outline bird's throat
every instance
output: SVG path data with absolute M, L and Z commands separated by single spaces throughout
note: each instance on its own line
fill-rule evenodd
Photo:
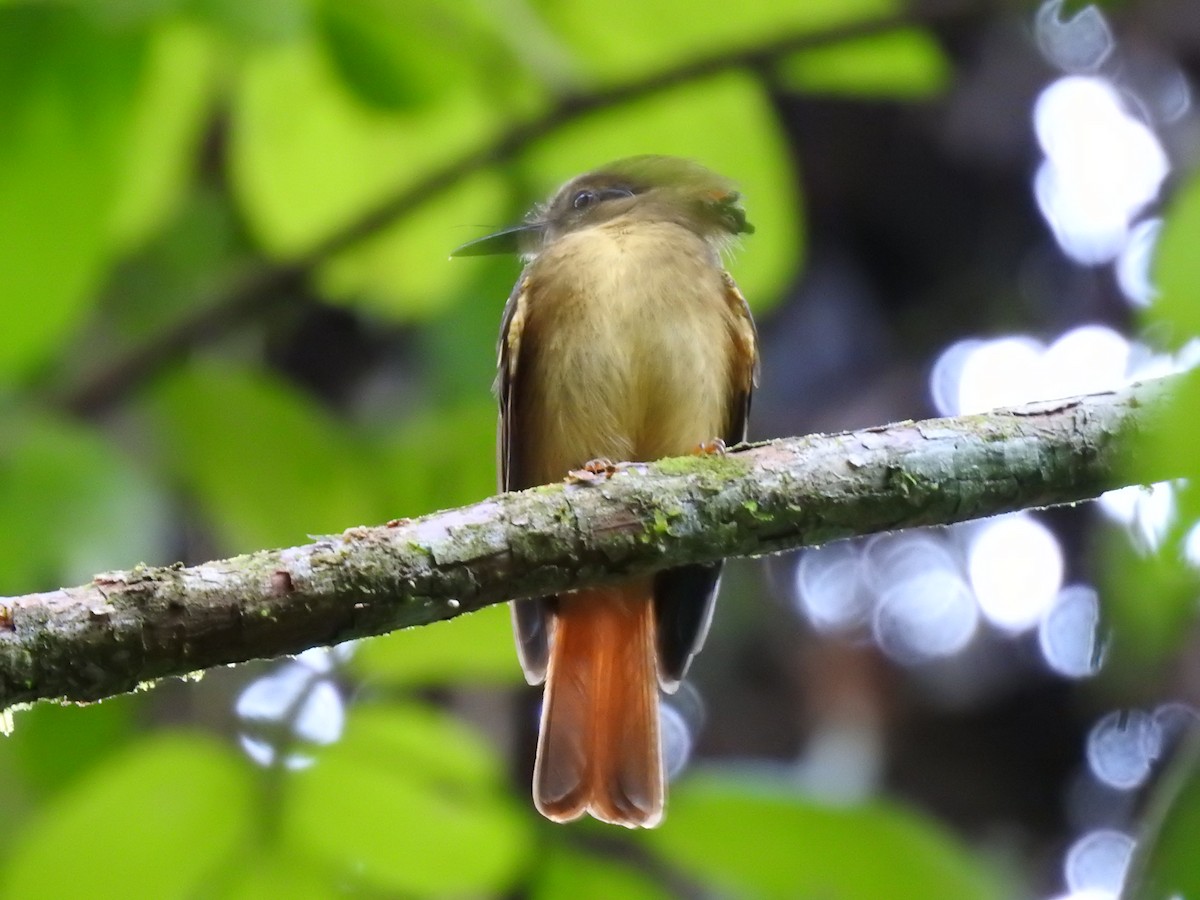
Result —
M 644 460 L 687 453 L 698 444 L 721 434 L 728 419 L 733 324 L 719 260 L 705 240 L 673 223 L 612 224 L 567 235 L 541 253 L 527 271 L 528 298 L 523 342 L 531 342 L 529 386 L 538 396 L 532 446 L 539 447 L 537 467 L 540 480 L 552 481 L 586 460 L 602 456 L 618 460 Z

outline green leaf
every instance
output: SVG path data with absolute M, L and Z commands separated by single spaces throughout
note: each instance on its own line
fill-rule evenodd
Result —
M 803 255 L 803 230 L 797 184 L 790 153 L 771 104 L 758 79 L 745 73 L 731 73 L 680 87 L 588 117 L 557 132 L 534 147 L 525 157 L 529 169 L 545 184 L 552 187 L 581 172 L 617 158 L 649 152 L 691 157 L 734 179 L 742 188 L 749 220 L 757 227 L 732 254 L 730 268 L 752 308 L 759 312 L 776 304 L 800 267 Z
M 1200 464 L 1194 450 L 1200 442 L 1200 369 L 1180 375 L 1168 409 L 1156 419 L 1154 430 L 1137 436 L 1127 466 L 1132 483 L 1152 483 L 1168 473 L 1185 476 L 1187 484 L 1173 484 L 1175 507 L 1172 521 L 1157 550 L 1149 554 L 1133 549 L 1124 535 L 1110 538 L 1111 549 L 1103 555 L 1107 590 L 1101 592 L 1114 627 L 1112 674 L 1130 679 L 1145 678 L 1147 670 L 1164 664 L 1179 647 L 1196 620 L 1195 598 L 1200 585 L 1200 575 L 1186 562 L 1184 540 L 1200 518 Z M 1200 302 L 1196 293 L 1200 280 L 1200 259 L 1194 249 L 1200 245 L 1200 177 L 1193 176 L 1175 195 L 1166 212 L 1156 248 L 1153 277 L 1160 293 L 1143 316 L 1151 334 L 1175 348 L 1200 337 Z
M 952 73 L 950 64 L 936 41 L 927 32 L 910 29 L 842 43 L 793 54 L 780 62 L 778 69 L 781 85 L 796 92 L 916 98 L 924 97 L 945 91 Z
M 90 898 L 173 897 L 204 895 L 203 884 L 249 835 L 251 794 L 246 770 L 225 747 L 197 734 L 150 737 L 98 766 L 71 789 L 56 796 L 20 835 L 6 835 L 2 893 L 8 897 L 49 898 L 85 895 Z
M 257 53 L 246 66 L 234 98 L 230 154 L 236 193 L 257 239 L 273 254 L 284 258 L 301 254 L 453 158 L 472 150 L 498 129 L 502 113 L 468 82 L 452 84 L 438 102 L 413 111 L 385 113 L 365 106 L 347 89 L 313 41 L 299 41 Z M 465 227 L 498 225 L 508 204 L 506 190 L 496 173 L 486 172 L 461 182 L 415 211 L 414 215 L 347 252 L 321 275 L 323 286 L 339 297 L 361 300 L 374 310 L 399 319 L 430 314 L 445 305 L 470 276 L 469 268 L 450 264 L 447 257 Z
M 373 490 L 375 475 L 359 447 L 312 400 L 262 373 L 209 363 L 194 366 L 163 379 L 154 390 L 148 409 L 157 433 L 162 465 L 188 488 L 230 548 L 244 550 L 300 543 L 310 534 L 334 532 L 383 517 Z
M 310 0 L 257 0 L 249 3 L 244 0 L 188 0 L 188 6 L 194 15 L 219 28 L 232 37 L 251 45 L 269 41 L 281 41 L 302 34 L 310 24 Z
M 735 15 L 701 15 L 691 0 L 661 0 L 650 4 L 641 0 L 608 0 L 601 16 L 589 0 L 544 0 L 537 5 L 551 25 L 571 46 L 593 74 L 607 80 L 631 80 L 668 67 L 683 60 L 777 40 L 788 34 L 804 34 L 853 22 L 899 12 L 899 5 L 891 0 L 810 0 L 786 4 L 773 0 L 739 0 Z
M 1200 859 L 1196 852 L 1196 837 L 1200 832 L 1200 733 L 1193 727 L 1191 733 L 1185 737 L 1175 757 L 1156 786 L 1147 808 L 1146 822 L 1136 847 L 1121 900 L 1167 900 L 1200 896 Z
M 364 102 L 387 109 L 405 110 L 422 106 L 433 101 L 460 73 L 447 71 L 443 61 L 458 54 L 456 44 L 438 40 L 437 30 L 429 27 L 430 11 L 427 4 L 412 0 L 405 4 L 388 3 L 384 0 L 322 0 L 318 6 L 318 23 L 329 58 L 345 82 Z
M 123 174 L 111 221 L 112 240 L 124 251 L 143 243 L 176 208 L 182 198 L 195 164 L 194 157 L 216 86 L 216 54 L 211 36 L 204 30 L 182 21 L 168 20 L 151 35 L 146 69 L 140 82 L 128 145 L 123 157 Z
M 1200 255 L 1195 251 L 1200 244 L 1200 175 L 1193 175 L 1175 195 L 1166 212 L 1155 255 L 1154 281 L 1161 293 L 1147 313 L 1147 318 L 1175 344 L 1181 344 L 1193 337 L 1200 337 Z
M 873 900 L 885 896 L 892 900 L 927 900 L 936 896 L 963 900 L 997 898 L 1007 894 L 997 880 L 950 837 L 913 814 L 892 806 L 876 803 L 853 806 L 825 806 L 798 794 L 792 784 L 779 779 L 694 776 L 673 790 L 665 826 L 646 835 L 647 844 L 673 865 L 738 897 L 836 897 L 840 900 Z
M 543 858 L 534 879 L 530 896 L 535 900 L 557 900 L 568 897 L 572 900 L 609 900 L 614 897 L 623 900 L 667 900 L 675 895 L 645 873 L 613 859 L 606 859 L 571 848 L 559 842 Z
M 377 892 L 408 894 L 503 894 L 526 863 L 531 847 L 530 819 L 511 801 L 500 762 L 481 739 L 451 718 L 420 705 L 398 705 L 385 708 L 358 707 L 353 711 L 343 740 L 318 754 L 317 765 L 294 776 L 284 827 L 286 837 L 305 857 L 336 868 Z
M 124 460 L 96 434 L 76 424 L 45 417 L 23 414 L 11 409 L 5 411 L 5 438 L 0 454 L 0 593 L 14 594 L 62 583 L 77 583 L 102 570 L 162 558 L 165 552 L 164 540 L 166 512 L 163 498 L 143 474 Z
M 1200 587 L 1200 573 L 1186 561 L 1185 544 L 1189 531 L 1200 519 L 1200 463 L 1194 451 L 1200 440 L 1200 421 L 1194 412 L 1200 408 L 1200 370 L 1194 369 L 1178 377 L 1168 410 L 1156 418 L 1154 430 L 1138 435 L 1128 462 L 1131 482 L 1147 484 L 1159 480 L 1165 471 L 1182 475 L 1187 481 L 1173 483 L 1174 514 L 1157 550 L 1148 553 L 1132 547 L 1126 535 L 1111 535 L 1107 552 L 1103 554 L 1106 590 L 1102 592 L 1106 613 L 1113 618 L 1113 673 L 1131 678 L 1145 678 L 1147 668 L 1162 664 L 1183 644 L 1197 616 L 1196 597 Z
M 231 208 L 229 196 L 207 185 L 189 193 L 179 211 L 138 252 L 135 259 L 115 270 L 106 297 L 104 327 L 112 339 L 104 349 L 108 358 L 117 358 L 134 345 L 143 346 L 154 342 L 160 335 L 177 327 L 180 320 L 197 314 L 201 307 L 211 309 L 253 265 L 241 236 L 236 212 Z
M 142 59 L 142 44 L 135 36 L 103 31 L 75 10 L 45 5 L 0 7 L 0 218 L 0 296 L 5 299 L 4 341 L 0 342 L 0 381 L 9 380 L 38 362 L 84 317 L 107 260 L 107 241 Z
M 267 897 L 285 897 L 289 900 L 324 900 L 344 892 L 339 890 L 342 879 L 333 873 L 314 865 L 312 861 L 297 853 L 287 853 L 274 846 L 267 855 L 257 849 L 246 863 L 237 867 L 236 875 L 228 889 L 218 895 L 225 900 L 260 900 Z
M 1108 532 L 1101 545 L 1100 555 L 1104 562 L 1104 578 L 1101 593 L 1104 616 L 1113 634 L 1106 677 L 1125 682 L 1129 690 L 1145 683 L 1151 673 L 1169 665 L 1173 654 L 1185 641 L 1196 616 L 1197 577 L 1176 557 L 1174 540 L 1168 540 L 1159 552 L 1148 554 L 1133 548 L 1126 533 Z
M 137 27 L 176 12 L 190 2 L 187 0 L 107 0 L 103 3 L 98 3 L 94 0 L 57 0 L 62 4 L 71 6 L 106 27 L 127 28 Z
M 523 681 L 513 646 L 507 605 L 489 607 L 472 614 L 418 628 L 410 628 L 361 643 L 352 661 L 352 667 L 367 682 L 382 680 L 388 684 L 425 685 L 464 683 L 517 683 Z
M 448 257 L 467 224 L 499 222 L 500 210 L 507 206 L 507 192 L 493 172 L 483 172 L 460 180 L 433 200 L 422 205 L 396 223 L 340 254 L 318 273 L 319 286 L 330 298 L 351 302 L 362 309 L 393 319 L 433 316 L 463 296 L 472 274 L 471 269 Z
M 444 508 L 468 504 L 488 497 L 496 492 L 495 452 L 497 408 L 491 401 L 480 401 L 414 414 L 393 432 L 381 437 L 382 471 L 386 473 L 379 490 L 390 500 L 391 515 L 416 516 Z
M 105 761 L 115 752 L 127 744 L 132 736 L 135 719 L 144 699 L 143 695 L 123 695 L 102 702 L 81 706 L 63 706 L 51 703 L 37 703 L 32 708 L 15 713 L 14 732 L 0 747 L 13 750 L 13 759 L 25 780 L 44 794 L 57 792 L 74 785 L 78 779 Z

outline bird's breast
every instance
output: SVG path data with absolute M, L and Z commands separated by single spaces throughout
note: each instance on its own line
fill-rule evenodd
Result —
M 687 453 L 698 444 L 725 434 L 730 411 L 734 346 L 732 314 L 718 258 L 705 241 L 678 225 L 666 224 L 625 228 L 609 226 L 566 235 L 532 262 L 526 276 L 528 296 L 523 344 L 531 349 L 525 403 L 539 480 L 550 481 L 590 459 L 645 460 Z

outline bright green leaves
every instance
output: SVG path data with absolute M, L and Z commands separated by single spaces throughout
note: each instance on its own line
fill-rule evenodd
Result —
M 13 381 L 47 358 L 85 318 L 115 256 L 141 244 L 170 217 L 192 177 L 194 155 L 216 83 L 212 37 L 195 27 L 166 19 L 157 29 L 135 30 L 67 6 L 41 4 L 0 7 L 0 189 L 0 247 L 4 247 L 4 265 L 0 266 L 0 301 L 5 311 L 5 339 L 0 345 L 0 382 Z M 141 14 L 131 9 L 130 18 L 137 23 Z
M 381 451 L 389 476 L 388 490 L 399 508 L 409 517 L 477 501 L 496 492 L 495 454 L 496 436 L 496 408 L 490 400 L 480 399 L 473 403 L 441 408 L 437 414 L 416 413 L 381 441 Z
M 148 406 L 162 443 L 162 466 L 189 491 L 230 550 L 243 551 L 305 542 L 306 535 L 339 531 L 353 523 L 383 519 L 372 499 L 372 474 L 367 457 L 342 426 L 320 412 L 311 401 L 281 383 L 258 373 L 209 365 L 193 367 L 162 380 Z
M 77 425 L 8 408 L 3 410 L 4 440 L 0 450 L 0 594 L 13 594 L 61 583 L 77 583 L 100 571 L 162 557 L 162 528 L 166 515 L 159 492 L 144 474 L 92 432 Z
M 667 860 L 687 872 L 740 897 L 836 897 L 840 900 L 873 900 L 885 896 L 892 900 L 925 900 L 936 897 L 977 900 L 1007 896 L 1000 883 L 947 836 L 910 813 L 884 805 L 826 806 L 800 796 L 787 782 L 765 778 L 751 779 L 696 775 L 673 789 L 666 825 L 646 836 L 648 844 Z
M 797 92 L 869 97 L 921 98 L 945 90 L 951 75 L 949 62 L 934 39 L 925 31 L 903 30 L 800 52 L 784 59 L 778 66 L 782 85 Z
M 1164 533 L 1155 537 L 1156 550 L 1147 554 L 1131 547 L 1121 538 L 1115 554 L 1109 554 L 1107 604 L 1115 619 L 1117 638 L 1113 649 L 1124 659 L 1144 664 L 1165 660 L 1185 637 L 1196 618 L 1195 598 L 1200 588 L 1200 578 L 1195 561 L 1187 561 L 1200 541 L 1191 536 L 1200 526 L 1200 466 L 1195 448 L 1200 445 L 1200 368 L 1180 374 L 1169 408 L 1155 422 L 1154 431 L 1138 436 L 1128 462 L 1135 477 L 1144 484 L 1159 480 L 1164 472 L 1183 472 L 1187 477 L 1170 488 L 1172 510 Z M 1193 354 L 1200 341 L 1200 241 L 1200 177 L 1193 176 L 1181 189 L 1166 210 L 1156 253 L 1153 281 L 1159 292 L 1144 315 L 1152 335 L 1175 351 L 1192 343 Z
M 1175 345 L 1200 336 L 1200 255 L 1196 252 L 1200 243 L 1200 177 L 1193 176 L 1176 194 L 1166 212 L 1157 248 L 1154 277 L 1159 293 L 1149 312 L 1150 321 L 1169 330 L 1169 337 Z
M 437 3 L 389 4 L 381 0 L 322 1 L 307 35 L 251 53 L 239 78 L 234 105 L 231 157 L 235 186 L 256 236 L 271 253 L 284 258 L 302 255 L 453 160 L 487 144 L 520 109 L 545 108 L 544 99 L 530 103 L 529 79 L 541 72 L 547 95 L 560 90 L 565 78 L 628 82 L 715 51 L 884 15 L 896 9 L 889 0 L 781 5 L 763 0 L 741 4 L 734 20 L 697 16 L 687 3 L 647 4 L 623 0 L 598 17 L 590 3 L 549 3 L 515 35 L 512 15 L 493 11 L 489 24 Z M 760 80 L 733 65 L 727 73 L 583 116 L 552 132 L 525 152 L 527 185 L 546 191 L 569 176 L 623 155 L 655 151 L 695 157 L 739 181 L 758 230 L 734 266 L 751 303 L 761 309 L 773 303 L 802 264 L 802 224 L 792 163 Z M 444 253 L 464 238 L 504 224 L 512 215 L 512 195 L 498 174 L 487 170 L 439 190 L 398 220 L 321 267 L 317 277 L 324 292 L 397 319 L 433 315 L 457 299 L 470 266 L 445 264 Z M 800 53 L 782 67 L 785 82 L 799 89 L 907 97 L 927 95 L 945 82 L 947 66 L 936 46 L 925 34 L 910 30 Z M 530 50 L 529 71 L 510 65 L 499 81 L 488 70 L 510 53 L 505 36 Z
M 145 403 L 148 422 L 159 437 L 155 450 L 163 475 L 183 487 L 200 509 L 204 522 L 220 535 L 225 553 L 303 543 L 309 535 L 339 532 L 354 523 L 379 523 L 400 514 L 415 515 L 478 500 L 494 492 L 495 410 L 489 402 L 444 411 L 440 417 L 414 415 L 393 429 L 364 431 L 323 411 L 309 396 L 264 373 L 211 361 L 186 368 L 162 379 Z
M 249 771 L 227 749 L 198 734 L 175 734 L 147 738 L 96 767 L 69 790 L 59 793 L 16 838 L 10 835 L 4 848 L 6 862 L 0 888 L 6 897 L 45 898 L 85 895 L 90 898 L 167 897 L 194 896 L 205 893 L 202 885 L 217 878 L 251 830 Z M 130 810 L 114 822 L 114 812 Z
M 733 64 L 695 80 L 671 81 L 670 71 L 697 59 L 894 11 L 891 0 L 742 0 L 734 17 L 699 16 L 687 0 L 616 0 L 599 13 L 592 2 L 452 4 L 435 0 L 121 0 L 117 3 L 0 3 L 0 297 L 6 308 L 0 385 L 54 367 L 53 353 L 75 335 L 64 371 L 85 371 L 115 343 L 151 345 L 204 302 L 219 304 L 250 240 L 271 266 L 335 243 L 343 249 L 317 266 L 305 288 L 320 300 L 353 303 L 366 317 L 408 322 L 403 388 L 355 395 L 363 421 L 342 420 L 265 368 L 257 339 L 237 336 L 210 356 L 145 378 L 135 405 L 90 430 L 8 404 L 0 450 L 0 566 L 6 593 L 82 580 L 94 571 L 170 558 L 161 484 L 176 485 L 221 553 L 303 542 L 308 535 L 469 502 L 494 492 L 494 332 L 517 261 L 447 261 L 454 245 L 508 223 L 563 179 L 619 156 L 649 152 L 692 156 L 739 182 L 755 232 L 732 257 L 733 272 L 756 309 L 770 308 L 802 265 L 804 225 L 793 158 L 759 73 Z M 407 698 L 389 708 L 351 707 L 346 734 L 304 771 L 259 770 L 204 736 L 134 736 L 133 699 L 80 712 L 41 709 L 29 715 L 28 741 L 10 755 L 26 808 L 48 797 L 8 839 L 1 885 L 13 896 L 327 896 L 350 885 L 380 895 L 668 896 L 672 884 L 645 870 L 553 841 L 534 856 L 535 817 L 523 788 L 518 800 L 493 749 L 441 711 L 411 699 L 413 689 L 519 683 L 506 608 L 496 607 L 449 623 L 363 643 L 341 674 L 350 682 Z M 737 894 L 990 897 L 986 878 L 942 835 L 896 811 L 814 808 L 791 796 L 766 798 L 740 783 L 700 781 L 676 789 L 666 828 L 641 838 L 670 866 Z M 796 90 L 911 97 L 938 89 L 945 65 L 927 37 L 906 31 L 798 54 L 774 72 Z M 671 85 L 580 114 L 555 99 L 661 76 Z M 425 191 L 343 248 L 347 228 L 421 184 Z M 146 476 L 96 434 L 111 422 L 155 476 Z M 511 128 L 532 120 L 534 139 L 488 147 Z M 557 108 L 560 118 L 543 130 L 535 117 Z M 429 180 L 461 162 L 465 177 Z
M 559 900 L 564 897 L 573 900 L 610 900 L 617 897 L 623 900 L 666 900 L 677 895 L 670 892 L 666 886 L 645 873 L 612 859 L 587 854 L 571 848 L 566 842 L 556 842 L 551 853 L 543 856 L 530 895 L 533 900 Z
M 381 681 L 387 685 L 408 687 L 452 684 L 515 683 L 523 681 L 513 644 L 507 606 L 496 605 L 450 621 L 398 632 L 363 642 L 359 647 L 351 663 L 352 669 L 370 681 Z
M 193 157 L 213 98 L 217 71 L 215 44 L 210 34 L 186 23 L 169 21 L 151 34 L 143 76 L 140 80 L 125 150 L 121 157 L 122 174 L 111 216 L 111 236 L 116 246 L 122 250 L 132 248 L 149 238 L 177 207 L 192 175 Z
M 284 827 L 285 840 L 302 850 L 305 857 L 341 871 L 373 890 L 391 895 L 429 894 L 433 895 L 501 894 L 527 862 L 531 847 L 530 819 L 508 793 L 503 772 L 488 748 L 473 733 L 443 714 L 415 705 L 390 705 L 385 708 L 356 709 L 343 740 L 319 755 L 317 765 L 292 777 Z
M 1159 490 L 1159 498 L 1170 492 L 1170 512 L 1160 509 L 1151 531 L 1160 531 L 1134 548 L 1125 535 L 1107 537 L 1117 551 L 1106 554 L 1107 604 L 1114 626 L 1112 674 L 1145 693 L 1146 671 L 1178 666 L 1187 653 L 1187 637 L 1195 632 L 1200 576 L 1200 462 L 1196 450 L 1200 444 L 1200 370 L 1194 366 L 1177 377 L 1170 404 L 1146 433 L 1135 436 L 1128 463 L 1135 477 L 1147 483 L 1158 480 L 1164 472 L 1183 473 L 1187 477 Z M 1144 809 L 1144 816 L 1122 898 L 1126 900 L 1164 900 L 1174 897 L 1200 896 L 1200 866 L 1196 852 L 1196 836 L 1200 831 L 1200 742 L 1190 710 L 1184 734 L 1164 734 L 1164 739 L 1177 744 Z M 1157 244 L 1152 281 L 1158 292 L 1143 316 L 1152 337 L 1174 352 L 1189 346 L 1192 361 L 1200 339 L 1200 179 L 1194 172 L 1168 205 Z
M 470 268 L 447 257 L 471 224 L 483 223 L 484 230 L 497 226 L 507 206 L 507 195 L 500 180 L 491 173 L 485 172 L 467 177 L 441 195 L 437 200 L 421 204 L 403 221 L 345 251 L 320 270 L 321 288 L 334 298 L 353 298 L 362 309 L 394 319 L 425 318 L 441 312 L 459 299 L 472 274 Z
M 248 45 L 291 39 L 305 32 L 311 23 L 310 0 L 258 0 L 250 4 L 243 0 L 187 0 L 190 11 L 207 23 L 219 29 L 225 34 Z
M 810 0 L 800 3 L 780 3 L 775 0 L 744 0 L 738 3 L 736 15 L 717 16 L 700 14 L 693 2 L 682 0 L 648 3 L 637 0 L 609 0 L 600 14 L 589 0 L 562 0 L 538 3 L 541 12 L 593 74 L 603 80 L 631 80 L 694 57 L 719 53 L 792 34 L 814 31 L 898 11 L 898 5 L 890 0 Z
M 95 11 L 41 3 L 0 7 L 0 115 L 5 123 L 0 138 L 0 247 L 4 247 L 4 263 L 0 268 L 0 300 L 5 311 L 5 337 L 0 346 L 0 383 L 15 380 L 46 359 L 86 317 L 115 257 L 144 242 L 173 213 L 193 175 L 193 157 L 216 83 L 211 36 L 193 27 L 167 20 L 157 29 L 134 30 L 125 19 L 140 23 L 141 12 L 131 8 L 128 17 L 102 16 Z
M 500 114 L 471 84 L 457 83 L 447 88 L 437 103 L 387 113 L 366 104 L 347 87 L 315 41 L 307 40 L 265 49 L 249 60 L 235 99 L 231 153 L 232 171 L 240 200 L 258 238 L 270 252 L 285 257 L 302 254 L 452 158 L 467 152 L 496 131 Z M 339 258 L 321 276 L 326 287 L 338 295 L 364 294 L 369 304 L 398 319 L 435 311 L 470 273 L 466 268 L 448 264 L 447 255 L 463 234 L 454 229 L 473 224 L 491 227 L 504 219 L 505 193 L 493 175 L 483 174 L 456 184 L 452 191 Z
M 8 381 L 42 359 L 81 318 L 103 273 L 111 216 L 117 196 L 121 156 L 132 117 L 143 52 L 137 39 L 101 32 L 92 22 L 71 10 L 46 5 L 39 7 L 0 7 L 0 169 L 0 242 L 5 260 L 0 267 L 0 300 L 5 311 L 4 340 L 0 342 L 0 382 Z
M 449 6 L 422 0 L 395 3 L 388 0 L 321 0 L 317 4 L 317 20 L 324 47 L 341 81 L 366 103 L 382 108 L 400 111 L 417 109 L 436 101 L 448 88 L 461 82 L 468 71 L 463 55 L 463 30 L 454 10 Z
M 1176 756 L 1159 781 L 1147 809 L 1147 821 L 1134 852 L 1122 900 L 1163 900 L 1200 896 L 1200 859 L 1196 852 L 1196 835 L 1200 833 L 1200 736 L 1194 727 L 1185 735 Z
M 19 773 L 25 782 L 44 798 L 74 785 L 79 778 L 110 757 L 133 738 L 137 715 L 143 696 L 126 695 L 82 707 L 42 703 L 15 713 L 14 737 L 0 741 L 0 770 Z M 15 812 L 9 803 L 5 809 L 11 814 Z
M 759 310 L 774 304 L 799 269 L 802 241 L 796 182 L 785 143 L 765 92 L 753 76 L 734 72 L 677 88 L 597 113 L 559 131 L 535 147 L 526 157 L 530 169 L 552 184 L 613 159 L 650 151 L 693 158 L 736 181 L 744 194 L 747 217 L 756 229 L 733 254 L 730 268 L 751 305 Z

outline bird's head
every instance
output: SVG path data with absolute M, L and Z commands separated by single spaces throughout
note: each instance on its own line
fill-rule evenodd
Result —
M 561 187 L 549 201 L 531 211 L 525 222 L 460 246 L 451 255 L 460 256 L 518 252 L 530 258 L 562 236 L 619 219 L 632 225 L 641 222 L 676 222 L 720 247 L 740 234 L 753 233 L 753 227 L 746 219 L 738 192 L 731 181 L 696 162 L 682 158 L 658 155 L 642 155 L 621 159 L 574 178 Z

